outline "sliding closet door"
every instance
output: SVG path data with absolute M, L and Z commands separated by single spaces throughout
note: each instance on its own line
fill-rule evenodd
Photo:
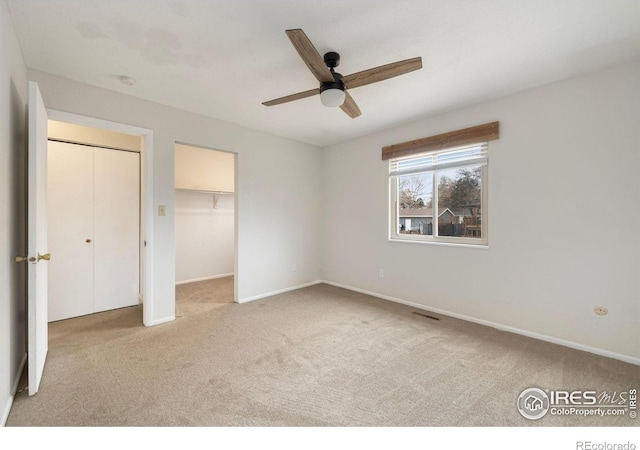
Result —
M 139 200 L 140 196 L 139 175 L 139 153 L 108 150 L 96 147 L 94 155 L 94 256 L 95 312 L 124 307 L 138 304 L 139 282 Z
M 93 258 L 93 152 L 91 148 L 72 144 L 48 141 L 48 230 L 49 252 L 53 255 L 49 263 L 48 290 L 48 320 L 53 321 L 94 313 Z
M 138 304 L 139 287 L 139 200 L 140 196 L 139 175 L 139 154 L 80 145 L 50 141 L 48 147 L 49 166 L 48 171 L 49 250 L 52 255 L 49 268 L 49 296 L 48 321 L 55 321 Z

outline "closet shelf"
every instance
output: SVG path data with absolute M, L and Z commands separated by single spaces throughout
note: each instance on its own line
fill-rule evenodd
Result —
M 206 189 L 188 188 L 177 188 L 176 186 L 175 190 L 178 191 L 198 193 L 212 195 L 212 208 L 217 210 L 218 200 L 219 195 L 232 195 L 235 193 L 231 191 L 210 190 Z
M 175 190 L 178 191 L 192 192 L 203 193 L 211 194 L 224 195 L 233 195 L 234 193 L 233 191 L 229 191 L 213 190 L 209 189 L 187 188 L 177 188 L 176 186 Z

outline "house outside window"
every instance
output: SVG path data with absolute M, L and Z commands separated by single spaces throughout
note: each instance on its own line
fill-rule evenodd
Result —
M 444 150 L 427 152 L 389 160 L 390 200 L 390 240 L 405 241 L 456 243 L 478 245 L 487 245 L 487 184 L 488 144 L 484 142 Z

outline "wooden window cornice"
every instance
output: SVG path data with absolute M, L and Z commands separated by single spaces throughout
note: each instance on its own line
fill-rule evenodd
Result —
M 388 146 L 382 148 L 382 160 L 386 160 L 430 151 L 434 151 L 493 140 L 499 139 L 499 121 L 489 123 L 423 138 Z

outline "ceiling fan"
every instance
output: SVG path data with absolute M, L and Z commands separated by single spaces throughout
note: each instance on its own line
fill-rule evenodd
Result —
M 305 98 L 320 94 L 322 104 L 328 107 L 339 107 L 352 118 L 359 117 L 361 113 L 357 105 L 347 90 L 395 77 L 422 68 L 422 58 L 418 57 L 392 63 L 344 76 L 334 71 L 340 62 L 340 55 L 335 52 L 328 52 L 322 58 L 305 33 L 300 29 L 291 29 L 286 32 L 293 45 L 307 66 L 320 83 L 320 87 L 261 103 L 266 106 L 272 106 Z

